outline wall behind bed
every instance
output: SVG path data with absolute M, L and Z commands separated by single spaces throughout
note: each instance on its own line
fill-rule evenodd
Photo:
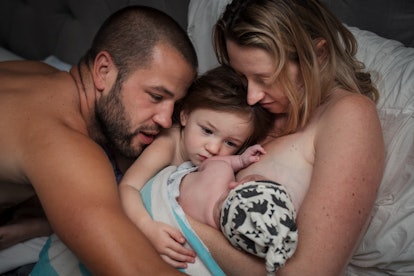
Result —
M 157 8 L 172 16 L 186 30 L 187 14 L 189 0 L 90 0 L 0 0 L 0 46 L 26 59 L 42 60 L 51 55 L 55 56 L 67 63 L 75 64 L 89 47 L 97 30 L 105 19 L 112 13 L 126 6 L 133 5 L 143 5 Z

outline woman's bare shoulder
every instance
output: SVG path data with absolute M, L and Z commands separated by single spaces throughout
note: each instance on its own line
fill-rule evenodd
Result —
M 363 114 L 368 112 L 369 113 L 373 112 L 376 113 L 376 105 L 371 99 L 364 95 L 356 93 L 353 93 L 343 89 L 337 89 L 328 99 L 326 103 L 326 111 L 333 115 L 337 113 L 340 115 L 343 113 L 355 113 L 355 115 L 360 115 L 359 111 Z
M 317 115 L 319 123 L 317 124 L 322 128 L 349 128 L 349 130 L 368 127 L 368 129 L 374 126 L 379 127 L 379 120 L 376 105 L 372 100 L 365 96 L 360 94 L 350 92 L 342 89 L 337 89 L 321 107 L 321 109 Z

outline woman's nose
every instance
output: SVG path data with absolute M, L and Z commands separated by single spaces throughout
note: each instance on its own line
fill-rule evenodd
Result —
M 247 87 L 247 101 L 249 105 L 253 105 L 259 102 L 264 96 L 264 94 L 260 88 L 256 85 L 249 83 Z

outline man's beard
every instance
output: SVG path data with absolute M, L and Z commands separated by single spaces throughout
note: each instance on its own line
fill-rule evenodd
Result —
M 125 157 L 134 159 L 138 157 L 143 150 L 143 146 L 139 146 L 139 148 L 133 148 L 131 144 L 134 137 L 139 133 L 139 129 L 133 132 L 129 132 L 130 126 L 130 119 L 125 112 L 125 108 L 121 99 L 121 85 L 118 79 L 106 97 L 102 97 L 95 103 L 95 118 L 104 137 L 102 143 L 114 150 L 118 152 Z

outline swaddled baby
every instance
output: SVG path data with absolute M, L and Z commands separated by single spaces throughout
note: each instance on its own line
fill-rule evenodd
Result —
M 265 258 L 266 262 L 266 269 L 269 274 L 274 274 L 278 268 L 284 265 L 288 258 L 292 256 L 296 249 L 298 237 L 296 224 L 295 220 L 296 214 L 293 204 L 285 188 L 280 184 L 270 181 L 259 180 L 246 182 L 231 190 L 222 206 L 220 221 L 220 226 L 223 233 L 233 246 L 244 250 L 259 257 Z

